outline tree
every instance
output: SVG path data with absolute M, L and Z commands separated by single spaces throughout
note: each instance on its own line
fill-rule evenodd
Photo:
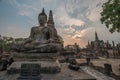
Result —
M 11 38 L 9 39 L 5 40 L 7 39 L 1 39 L 0 42 L 0 48 L 6 51 L 9 51 L 12 45 L 13 41 L 13 39 Z
M 58 36 L 60 42 L 63 48 L 64 45 L 64 42 L 62 37 L 60 36 Z
M 101 19 L 100 19 L 103 25 L 103 23 L 104 23 L 111 33 L 116 32 L 114 31 L 120 32 L 120 0 L 109 0 L 105 3 L 104 3 L 102 7 L 103 7 L 103 11 L 101 13 Z

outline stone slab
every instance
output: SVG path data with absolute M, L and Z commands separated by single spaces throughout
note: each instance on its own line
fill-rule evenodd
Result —
M 61 67 L 58 61 L 17 61 L 13 63 L 12 64 L 12 65 L 7 68 L 7 70 L 9 74 L 20 73 L 22 63 L 23 64 L 39 64 L 41 67 L 41 72 L 44 73 L 44 72 L 47 73 L 47 72 L 50 73 L 48 72 L 52 73 L 52 71 L 57 72 L 57 71 L 60 72 L 58 71 L 62 68 Z
M 57 53 L 20 53 L 14 52 L 10 55 L 16 60 L 16 59 L 19 60 L 17 59 L 22 60 L 29 60 L 27 59 L 32 60 L 38 60 L 47 59 L 51 60 L 49 59 L 54 60 L 56 60 L 59 54 Z
M 92 76 L 86 73 L 82 70 L 81 69 L 78 71 L 71 70 L 68 68 L 68 64 L 66 63 L 62 63 L 61 66 L 61 72 L 54 74 L 49 74 L 41 73 L 42 80 L 76 80 L 74 79 L 81 80 L 81 79 L 84 80 L 94 80 L 96 79 Z M 10 75 L 5 72 L 0 72 L 0 78 L 3 80 L 16 80 L 17 77 L 18 79 L 19 74 L 14 74 Z

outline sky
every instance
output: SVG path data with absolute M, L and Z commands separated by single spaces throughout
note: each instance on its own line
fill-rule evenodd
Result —
M 102 4 L 106 2 L 108 0 L 0 0 L 0 34 L 3 36 L 7 36 L 17 38 L 23 37 L 24 38 L 29 37 L 30 33 L 31 27 L 39 25 L 38 24 L 38 15 L 42 10 L 42 8 L 44 8 L 47 15 L 49 14 L 49 10 L 52 10 L 55 23 L 55 26 L 59 35 L 63 38 L 64 42 L 64 45 L 72 44 L 76 43 L 79 44 L 80 47 L 85 47 L 88 41 L 93 41 L 95 36 L 95 30 L 98 34 L 98 36 L 100 40 L 104 40 L 106 42 L 108 39 L 111 44 L 113 40 L 116 43 L 120 43 L 120 33 L 114 32 L 116 33 L 111 34 L 104 24 L 101 24 L 100 19 L 100 13 L 102 10 Z

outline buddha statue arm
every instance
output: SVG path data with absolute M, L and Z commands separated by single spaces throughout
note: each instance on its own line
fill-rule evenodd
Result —
M 31 27 L 30 38 L 33 38 L 33 34 L 32 29 Z
M 33 39 L 34 39 L 35 29 L 35 27 L 34 27 L 32 28 L 31 29 L 30 38 Z

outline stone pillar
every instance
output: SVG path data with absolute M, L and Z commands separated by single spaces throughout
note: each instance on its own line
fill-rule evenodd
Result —
M 90 58 L 86 58 L 87 64 L 88 66 L 90 63 Z
M 111 64 L 106 64 L 108 63 L 104 64 L 105 70 L 105 74 L 110 75 L 111 75 L 112 69 L 112 68 Z
M 54 27 L 54 23 L 52 11 L 51 9 L 49 13 L 49 18 L 47 24 L 49 26 L 50 26 Z

